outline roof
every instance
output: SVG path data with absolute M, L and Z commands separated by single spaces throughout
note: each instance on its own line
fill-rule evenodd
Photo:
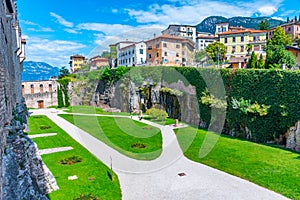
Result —
M 215 36 L 211 36 L 207 35 L 206 36 L 204 35 L 202 36 L 198 36 L 197 39 L 216 39 L 216 37 Z
M 71 58 L 86 58 L 84 56 L 77 54 L 75 55 L 73 55 L 69 58 L 73 59 Z
M 230 65 L 232 63 L 243 63 L 247 61 L 247 58 L 245 57 L 233 57 L 232 58 L 231 57 L 229 61 Z
M 300 53 L 300 48 L 295 46 L 286 46 L 285 48 L 288 50 L 292 50 L 299 51 Z
M 281 27 L 283 27 L 293 25 L 300 25 L 300 22 L 298 21 L 290 21 L 292 22 L 288 22 L 275 26 L 270 28 L 270 30 L 273 30 L 280 26 Z
M 237 34 L 248 33 L 252 34 L 257 33 L 266 33 L 269 31 L 263 30 L 247 29 L 243 29 L 245 30 L 240 30 L 230 31 L 219 33 L 219 35 L 226 35 Z
M 146 43 L 154 40 L 163 39 L 167 39 L 180 40 L 181 42 L 185 42 L 189 43 L 190 41 L 191 45 L 193 45 L 194 47 L 195 43 L 193 41 L 184 37 L 172 36 L 173 35 L 164 34 L 162 35 L 161 35 L 157 37 L 151 39 L 147 41 L 144 42 Z
M 191 25 L 181 25 L 175 24 L 171 24 L 167 27 L 170 28 L 171 26 L 182 27 L 195 27 L 197 26 Z

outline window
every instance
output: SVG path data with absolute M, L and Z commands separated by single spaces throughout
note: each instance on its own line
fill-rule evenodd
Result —
M 159 52 L 157 52 L 156 56 L 159 57 Z
M 148 57 L 151 58 L 151 54 L 149 54 Z
M 256 36 L 253 36 L 253 41 L 256 41 L 257 40 Z
M 140 51 L 140 54 L 143 54 L 143 49 L 138 50 Z
M 163 47 L 167 47 L 167 43 L 163 43 Z
M 244 46 L 242 44 L 241 48 L 241 52 L 244 52 Z
M 132 54 L 134 54 L 134 50 L 132 50 Z
M 167 52 L 165 52 L 164 55 L 167 56 Z
M 142 65 L 144 62 L 142 57 L 141 60 Z
M 233 42 L 236 42 L 236 38 L 234 36 L 232 39 Z
M 31 90 L 31 94 L 34 94 L 34 85 L 32 83 L 30 86 Z
M 43 93 L 43 84 L 40 84 L 40 93 Z
M 176 53 L 176 57 L 179 57 L 179 53 Z
M 241 36 L 241 42 L 244 42 L 244 36 Z
M 132 59 L 132 62 L 135 62 L 134 56 Z
M 53 91 L 52 86 L 52 84 L 50 84 L 48 85 L 49 89 L 49 92 L 52 92 Z
M 224 43 L 227 43 L 227 38 L 224 38 Z
M 232 46 L 232 53 L 235 53 L 236 47 L 234 46 Z
M 22 94 L 24 94 L 25 90 L 24 85 L 22 85 Z
M 156 48 L 159 48 L 159 44 L 156 44 Z
M 176 48 L 180 48 L 180 45 L 178 44 L 176 44 Z
M 150 46 L 149 45 L 148 50 L 152 50 L 152 46 Z

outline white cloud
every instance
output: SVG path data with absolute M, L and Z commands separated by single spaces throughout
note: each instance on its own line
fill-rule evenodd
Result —
M 66 27 L 72 28 L 74 25 L 73 23 L 66 20 L 62 17 L 61 16 L 56 14 L 57 13 L 50 12 L 50 15 L 55 18 L 56 18 L 57 22 Z
M 112 13 L 118 13 L 118 9 L 112 9 Z
M 269 0 L 268 4 L 273 6 L 267 6 L 264 0 L 256 0 L 248 1 L 234 0 L 230 2 L 209 0 L 194 0 L 190 1 L 186 0 L 169 0 L 170 4 L 162 4 L 164 5 L 153 4 L 149 6 L 144 9 L 124 9 L 129 15 L 130 17 L 139 23 L 153 23 L 166 25 L 175 23 L 178 24 L 190 24 L 194 25 L 197 24 L 207 17 L 213 15 L 228 17 L 239 16 L 251 16 L 258 12 L 259 16 L 266 15 L 271 15 L 276 12 L 280 4 L 284 0 Z
M 276 12 L 277 12 L 277 8 L 276 8 L 273 6 L 265 6 L 258 8 L 258 12 L 263 16 L 270 16 Z
M 270 17 L 273 19 L 278 20 L 284 21 L 286 20 L 281 17 Z
M 104 33 L 107 35 L 114 35 L 127 30 L 133 29 L 135 27 L 128 25 L 117 24 L 113 24 L 95 23 L 84 23 L 76 25 L 77 29 L 82 30 L 95 31 Z
M 52 29 L 47 27 L 39 27 L 37 28 L 28 28 L 27 30 L 35 32 L 56 32 Z
M 44 39 L 37 37 L 30 37 L 26 35 L 23 37 L 25 37 L 27 41 L 26 48 L 26 60 L 39 61 L 47 62 L 48 63 L 54 66 L 60 67 L 63 66 L 68 66 L 70 56 L 77 53 L 81 53 L 82 51 L 86 46 L 86 45 L 70 41 L 60 40 L 54 40 Z
M 78 30 L 72 29 L 67 28 L 63 30 L 65 31 L 72 34 L 80 34 L 80 32 L 76 31 Z
M 39 25 L 35 23 L 27 20 L 20 20 L 20 22 L 26 24 L 27 25 L 36 26 Z

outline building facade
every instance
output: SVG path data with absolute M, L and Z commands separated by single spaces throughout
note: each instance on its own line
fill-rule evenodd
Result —
M 89 62 L 90 66 L 90 70 L 94 70 L 102 68 L 108 66 L 110 66 L 110 63 L 108 58 L 104 58 L 98 55 L 99 56 L 97 56 L 90 58 L 88 62 Z
M 197 34 L 196 30 L 196 26 L 186 25 L 176 25 L 172 24 L 174 25 L 168 25 L 170 26 L 166 29 L 162 31 L 162 34 L 167 34 L 173 36 L 186 38 L 190 39 L 194 42 L 196 43 Z
M 203 33 L 199 32 L 197 33 L 196 44 L 196 49 L 201 51 L 205 49 L 208 45 L 216 41 L 216 37 L 213 34 L 209 33 Z
M 25 99 L 27 107 L 32 108 L 45 108 L 51 106 L 57 106 L 57 88 L 58 84 L 56 80 L 50 80 L 48 81 L 34 81 L 22 82 L 22 93 Z
M 117 57 L 114 63 L 116 63 L 116 66 L 115 67 L 124 65 L 122 63 L 122 57 L 123 57 L 121 49 L 125 48 L 126 47 L 135 43 L 136 42 L 125 40 L 127 41 L 122 41 L 115 44 L 110 45 L 111 47 L 115 46 L 117 56 L 116 54 L 116 58 Z
M 146 61 L 146 43 L 142 41 L 142 42 L 133 43 L 133 44 L 126 46 L 120 49 L 120 52 L 118 60 L 119 60 L 119 64 L 123 66 L 138 66 L 145 65 Z
M 194 64 L 194 59 L 195 43 L 191 40 L 180 37 L 173 36 L 164 34 L 158 37 L 156 37 L 147 41 L 146 40 L 147 52 L 146 64 L 152 66 L 156 66 L 160 65 L 165 66 L 186 66 Z
M 296 61 L 297 65 L 296 68 L 297 66 L 300 70 L 300 48 L 295 46 L 288 46 L 287 45 L 286 50 L 290 52 L 296 57 Z
M 298 38 L 300 38 L 300 21 L 296 21 L 294 18 L 293 20 L 285 23 L 279 26 L 281 27 L 282 27 L 286 34 L 291 36 L 292 41 L 293 41 Z M 278 26 L 271 28 L 268 32 L 268 39 L 272 39 L 275 30 Z
M 250 52 L 254 51 L 255 53 L 259 55 L 261 54 L 265 55 L 264 48 L 266 45 L 267 39 L 266 35 L 266 31 L 260 30 L 248 29 L 244 29 L 242 30 L 236 30 L 219 33 L 219 41 L 225 45 L 226 47 L 226 55 L 227 59 L 231 58 L 232 57 L 244 57 L 250 54 Z
M 76 55 L 72 55 L 70 58 L 70 63 L 69 61 L 70 67 L 70 72 L 73 73 L 77 72 L 82 66 L 86 64 L 86 61 L 84 56 L 77 54 Z

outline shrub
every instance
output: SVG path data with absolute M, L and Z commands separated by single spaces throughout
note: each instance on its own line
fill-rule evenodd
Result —
M 65 165 L 69 165 L 77 163 L 82 162 L 82 158 L 77 156 L 74 156 L 67 158 L 59 161 L 59 163 Z
M 40 128 L 40 130 L 43 130 L 53 128 L 51 126 L 43 125 L 41 125 Z
M 84 195 L 82 194 L 76 198 L 72 199 L 75 200 L 101 200 L 99 197 L 95 196 L 91 195 L 93 194 Z
M 150 108 L 152 109 L 148 109 L 146 113 L 149 114 L 151 118 L 159 121 L 165 121 L 168 116 L 167 112 L 163 110 L 154 108 Z

